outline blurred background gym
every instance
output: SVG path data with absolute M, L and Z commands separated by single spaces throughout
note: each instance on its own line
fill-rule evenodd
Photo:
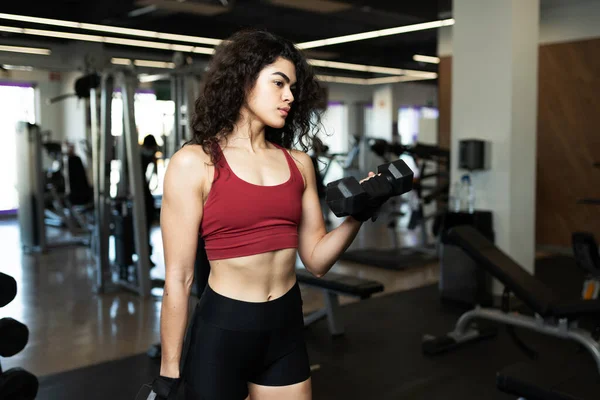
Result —
M 190 136 L 189 122 L 202 76 L 216 44 L 241 28 L 263 28 L 292 40 L 305 51 L 323 87 L 323 153 L 313 154 L 328 229 L 343 221 L 330 212 L 325 200 L 325 184 L 347 176 L 361 178 L 381 164 L 402 158 L 414 172 L 413 191 L 389 200 L 376 222 L 365 223 L 353 244 L 323 279 L 313 278 L 298 262 L 315 399 L 597 399 L 600 392 L 599 291 L 600 179 L 600 2 L 596 0 L 89 0 L 23 1 L 5 1 L 0 8 L 0 236 L 0 399 L 134 399 L 139 387 L 159 373 L 159 318 L 165 271 L 159 222 L 163 176 L 171 156 Z M 206 262 L 200 241 L 196 269 L 201 272 Z

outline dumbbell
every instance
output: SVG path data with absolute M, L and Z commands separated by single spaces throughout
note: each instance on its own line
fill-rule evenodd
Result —
M 2 318 L 0 321 L 0 356 L 7 358 L 15 355 L 24 349 L 28 341 L 29 333 L 28 329 L 26 325 L 12 318 Z
M 21 368 L 14 368 L 3 371 L 0 365 L 0 399 L 5 400 L 33 400 L 37 395 L 39 384 L 37 377 L 29 372 Z M 23 350 L 28 342 L 29 332 L 27 326 L 16 320 L 11 318 L 2 318 L 0 321 L 0 357 L 11 357 Z M 17 284 L 14 278 L 6 274 L 0 273 L 0 307 L 4 307 L 14 299 L 17 293 Z
M 17 293 L 17 285 L 15 279 L 12 277 L 3 273 L 0 273 L 0 307 L 3 307 L 10 303 L 15 297 Z
M 338 217 L 356 214 L 365 208 L 368 203 L 370 196 L 355 177 L 347 177 L 328 183 L 326 190 L 326 201 L 332 212 Z M 384 181 L 390 189 L 385 193 L 381 195 L 384 197 L 390 197 L 400 195 L 408 192 L 412 189 L 414 173 L 403 160 L 399 159 L 393 162 L 380 165 L 377 169 L 377 175 L 369 179 L 378 179 Z
M 39 387 L 39 382 L 36 376 L 21 368 L 12 368 L 0 374 L 0 399 L 7 400 L 34 400 L 37 395 Z

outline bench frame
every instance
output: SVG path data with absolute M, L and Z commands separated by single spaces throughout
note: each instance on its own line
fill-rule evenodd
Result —
M 534 316 L 477 306 L 461 315 L 456 324 L 454 330 L 439 338 L 431 335 L 423 335 L 423 351 L 430 355 L 436 354 L 456 348 L 467 343 L 491 337 L 472 322 L 477 319 L 492 321 L 527 329 L 558 338 L 572 340 L 583 346 L 592 355 L 600 374 L 600 342 L 587 330 L 578 327 L 577 321 L 580 316 L 595 313 L 600 304 L 582 300 L 571 304 L 560 304 L 549 289 L 471 226 L 454 227 L 449 233 L 449 238 L 483 268 L 494 277 L 532 309 Z
M 383 291 L 384 285 L 379 282 L 357 278 L 354 278 L 364 282 L 373 282 L 379 284 L 380 288 L 373 290 L 368 293 L 361 295 L 349 292 L 339 289 L 334 289 L 325 287 L 318 284 L 319 281 L 305 281 L 298 276 L 299 284 L 311 288 L 321 290 L 324 296 L 325 306 L 322 308 L 304 316 L 304 327 L 309 326 L 327 316 L 328 327 L 329 331 L 332 336 L 342 336 L 345 332 L 344 326 L 339 313 L 340 308 L 339 295 L 357 298 L 362 300 L 370 298 L 372 294 Z M 326 282 L 326 277 L 323 281 Z M 330 275 L 336 275 L 332 273 Z
M 327 317 L 328 327 L 332 336 L 339 336 L 344 334 L 344 327 L 339 314 L 340 305 L 339 300 L 339 296 L 337 292 L 326 289 L 321 289 L 324 293 L 325 307 L 304 316 L 304 325 L 308 326 L 316 322 L 325 317 Z
M 468 311 L 461 315 L 453 331 L 448 333 L 447 336 L 455 340 L 457 344 L 463 344 L 480 339 L 480 333 L 478 329 L 473 326 L 473 321 L 477 319 L 482 319 L 497 322 L 504 324 L 527 329 L 558 338 L 576 341 L 588 351 L 595 361 L 600 374 L 600 345 L 593 337 L 589 331 L 577 327 L 577 321 L 570 321 L 565 318 L 556 319 L 544 318 L 537 314 L 533 317 L 513 312 L 509 313 L 494 309 L 484 308 L 477 306 L 475 309 Z

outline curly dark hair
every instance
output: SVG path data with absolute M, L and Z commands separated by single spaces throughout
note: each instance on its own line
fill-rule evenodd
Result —
M 215 146 L 232 132 L 240 114 L 240 109 L 246 100 L 246 96 L 254 86 L 261 70 L 281 57 L 293 63 L 295 67 L 297 80 L 294 95 L 294 103 L 283 127 L 276 129 L 269 126 L 265 127 L 265 139 L 288 149 L 298 144 L 305 153 L 311 148 L 319 152 L 322 147 L 322 142 L 317 136 L 321 118 L 322 91 L 311 67 L 307 62 L 305 56 L 290 41 L 268 32 L 260 30 L 245 30 L 236 33 L 217 47 L 202 81 L 200 94 L 195 103 L 195 111 L 191 126 L 193 136 L 189 143 L 202 145 L 205 152 L 211 155 L 212 164 L 218 163 L 218 150 Z

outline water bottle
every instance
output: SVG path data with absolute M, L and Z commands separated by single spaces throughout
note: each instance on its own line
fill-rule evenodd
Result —
M 475 209 L 475 193 L 471 178 L 469 174 L 464 174 L 461 179 L 461 210 L 470 213 L 474 213 Z
M 449 200 L 449 210 L 452 212 L 460 212 L 461 210 L 461 185 L 459 182 L 455 182 L 452 186 L 450 193 Z

